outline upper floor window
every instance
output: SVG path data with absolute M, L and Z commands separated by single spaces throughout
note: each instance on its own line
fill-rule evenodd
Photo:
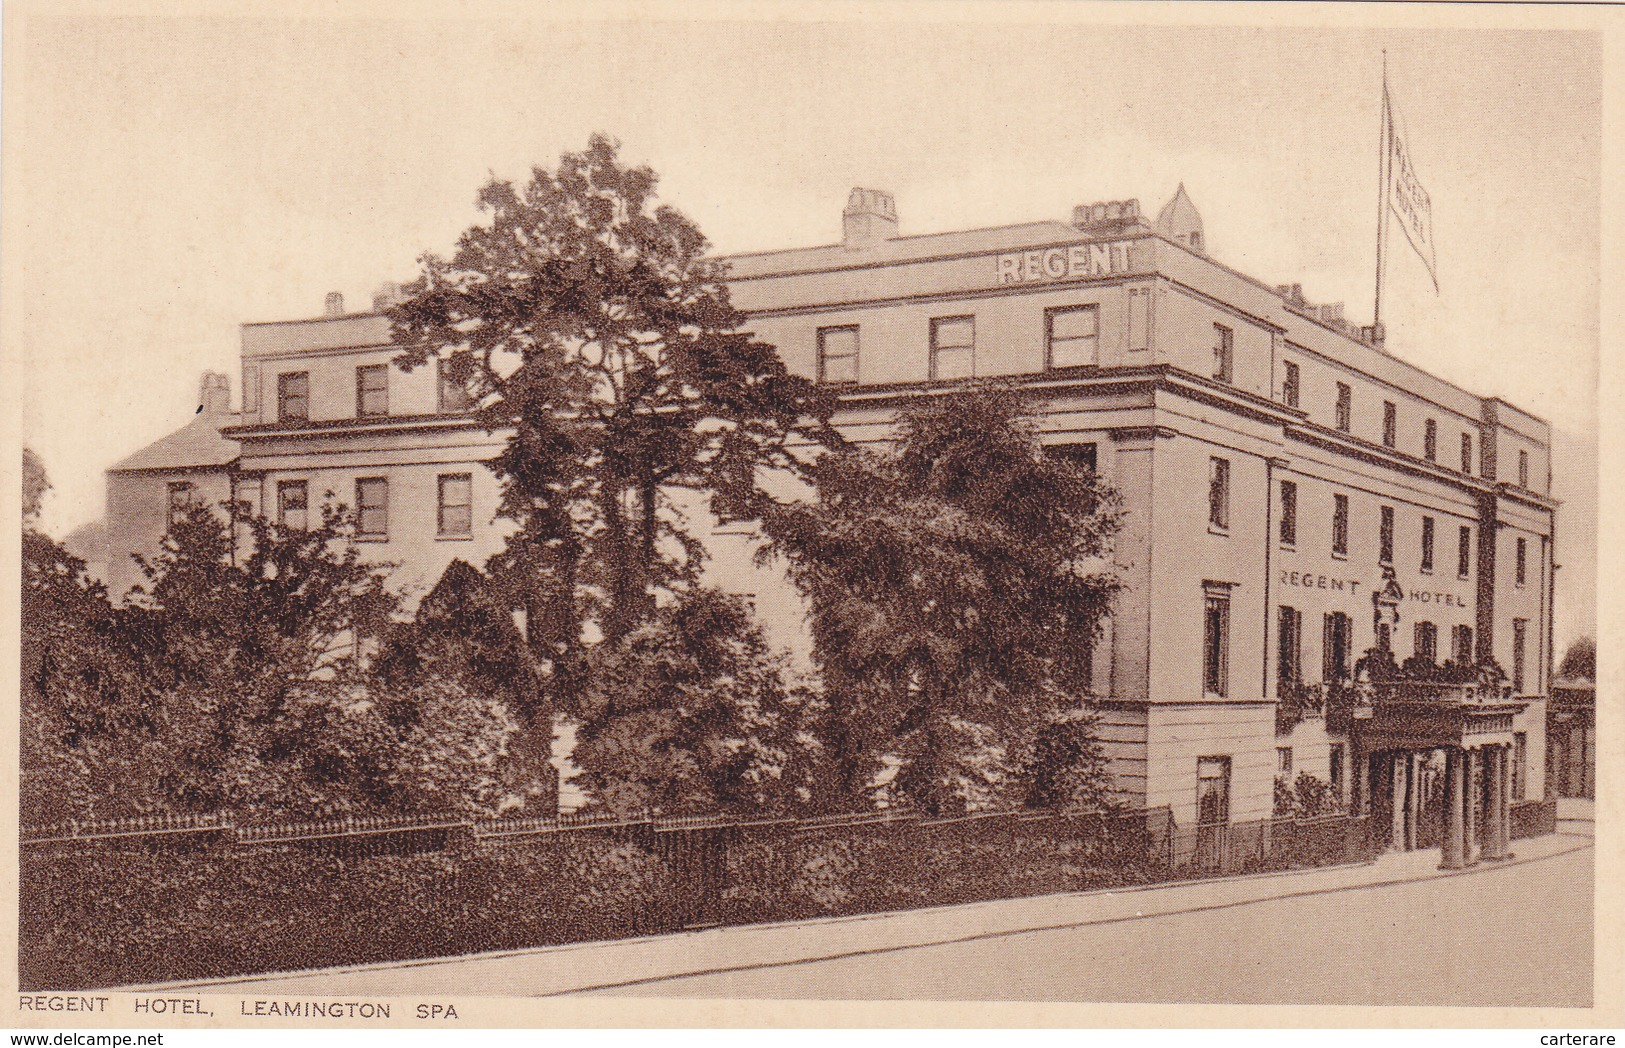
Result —
M 1458 577 L 1464 579 L 1469 578 L 1471 571 L 1471 540 L 1472 532 L 1470 526 L 1463 525 L 1459 527 L 1458 540 Z
M 1209 585 L 1206 589 L 1204 604 L 1203 682 L 1205 693 L 1221 697 L 1227 694 L 1228 660 L 1228 642 L 1230 603 L 1228 588 Z
M 384 416 L 388 414 L 388 373 L 389 367 L 386 363 L 356 367 L 356 412 L 358 417 Z
M 1520 449 L 1518 453 L 1518 484 L 1520 488 L 1529 489 L 1529 456 L 1528 451 Z
M 1278 777 L 1290 777 L 1293 767 L 1293 752 L 1291 746 L 1277 748 L 1277 769 Z
M 1282 388 L 1282 398 L 1285 405 L 1292 408 L 1299 408 L 1301 385 L 1301 381 L 1299 365 L 1287 360 L 1284 364 L 1284 374 Z
M 279 482 L 277 487 L 278 523 L 284 528 L 296 530 L 306 530 L 308 526 L 308 486 L 305 480 L 286 480 Z
M 438 410 L 443 413 L 461 412 L 469 410 L 473 405 L 473 398 L 466 383 L 456 380 L 450 373 L 450 362 L 444 359 L 437 359 L 437 398 Z
M 1428 419 L 1425 424 L 1424 439 L 1424 456 L 1426 460 L 1432 462 L 1437 460 L 1437 437 L 1438 429 L 1436 420 Z
M 1097 473 L 1097 445 L 1092 442 L 1050 445 L 1046 449 L 1046 454 L 1052 457 L 1069 461 L 1091 474 Z
M 1214 323 L 1214 353 L 1213 376 L 1218 381 L 1229 383 L 1233 381 L 1234 334 L 1230 327 Z
M 1384 400 L 1383 409 L 1383 427 L 1382 436 L 1384 446 L 1392 448 L 1397 446 L 1397 408 L 1394 402 Z
M 974 353 L 975 331 L 973 317 L 967 316 L 932 318 L 930 328 L 931 339 L 929 373 L 931 379 L 955 379 L 974 376 Z
M 194 486 L 190 481 L 169 482 L 167 489 L 168 528 L 173 528 L 187 518 L 194 504 Z
M 1452 649 L 1451 660 L 1460 666 L 1473 663 L 1472 642 L 1473 630 L 1471 626 L 1463 625 L 1457 625 L 1452 628 Z
M 1302 611 L 1283 605 L 1278 608 L 1278 653 L 1277 682 L 1282 683 L 1299 682 L 1302 678 Z
M 1520 536 L 1516 539 L 1515 562 L 1515 585 L 1524 586 L 1527 582 L 1527 540 Z
M 1230 464 L 1228 460 L 1214 457 L 1210 459 L 1209 514 L 1209 524 L 1211 528 L 1223 530 L 1228 529 L 1230 472 Z
M 1435 524 L 1434 518 L 1430 516 L 1423 516 L 1422 521 L 1421 558 L 1420 569 L 1424 572 L 1432 572 L 1434 568 Z
M 438 484 L 437 534 L 441 537 L 468 537 L 472 535 L 471 497 L 472 476 L 468 473 L 440 475 Z
M 1349 385 L 1339 382 L 1336 386 L 1336 406 L 1335 423 L 1338 430 L 1348 433 L 1351 429 L 1352 417 L 1352 391 Z
M 278 377 L 278 421 L 303 421 L 309 419 L 309 372 L 282 373 Z
M 1461 433 L 1461 442 L 1460 471 L 1465 474 L 1470 474 L 1472 470 L 1473 448 L 1473 440 L 1470 433 Z
M 1322 682 L 1347 680 L 1351 677 L 1352 639 L 1352 620 L 1345 612 L 1331 612 L 1323 615 L 1323 636 L 1322 653 L 1323 657 Z
M 1437 660 L 1437 625 L 1431 622 L 1420 621 L 1415 624 L 1414 631 L 1414 654 L 1432 662 Z
M 1515 694 L 1522 694 L 1525 686 L 1526 666 L 1526 649 L 1528 629 L 1528 620 L 1523 618 L 1514 618 L 1513 623 L 1513 656 L 1512 683 Z
M 818 355 L 817 368 L 819 381 L 834 384 L 850 384 L 858 382 L 859 327 L 849 326 L 822 328 L 818 330 Z
M 1295 482 L 1284 480 L 1280 483 L 1281 505 L 1281 514 L 1279 526 L 1279 541 L 1284 546 L 1294 546 L 1296 542 L 1297 502 L 1297 486 Z
M 1393 507 L 1383 505 L 1380 509 L 1379 544 L 1379 561 L 1383 564 L 1392 564 L 1394 557 L 1395 529 L 1395 513 Z
M 388 535 L 388 482 L 386 478 L 361 478 L 356 481 L 356 503 L 357 535 L 369 538 L 382 538 Z
M 1347 556 L 1348 546 L 1349 499 L 1345 494 L 1335 494 L 1334 499 L 1334 510 L 1332 524 L 1332 553 Z
M 1048 311 L 1046 315 L 1047 333 L 1047 368 L 1057 368 L 1098 365 L 1099 336 L 1098 308 L 1093 304 Z

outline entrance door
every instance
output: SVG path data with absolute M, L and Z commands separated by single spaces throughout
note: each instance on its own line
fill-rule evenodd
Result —
M 1229 843 L 1229 822 L 1231 758 L 1227 756 L 1198 757 L 1197 780 L 1197 815 L 1195 863 L 1198 871 L 1205 873 L 1219 873 L 1223 871 Z

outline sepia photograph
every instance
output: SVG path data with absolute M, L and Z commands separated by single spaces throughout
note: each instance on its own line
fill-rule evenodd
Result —
M 453 1029 L 554 1026 L 1620 1026 L 1616 725 L 1596 716 L 1611 608 L 1598 584 L 1609 322 L 1611 17 L 1565 5 L 902 3 L 528 6 L 9 3 L 4 15 L 4 346 L 21 501 L 10 778 L 16 1027 Z

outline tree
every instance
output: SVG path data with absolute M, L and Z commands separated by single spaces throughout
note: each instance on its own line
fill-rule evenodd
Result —
M 24 447 L 22 451 L 22 514 L 25 528 L 31 528 L 36 525 L 42 509 L 44 496 L 51 486 L 42 461 L 30 448 Z
M 168 811 L 233 811 L 251 818 L 316 817 L 337 813 L 492 807 L 501 803 L 503 766 L 515 724 L 501 700 L 474 694 L 455 680 L 383 681 L 367 672 L 367 639 L 379 637 L 397 600 L 383 586 L 383 569 L 362 563 L 348 516 L 331 512 L 309 532 L 284 528 L 256 518 L 236 520 L 251 542 L 237 547 L 227 523 L 206 507 L 197 507 L 169 530 L 156 557 L 139 559 L 147 580 L 127 605 L 112 609 L 102 593 L 75 582 L 71 563 L 38 556 L 27 574 L 44 647 L 31 676 L 30 740 L 41 787 L 62 791 L 36 810 L 47 818 Z
M 730 306 L 720 264 L 705 257 L 707 242 L 692 222 L 670 206 L 655 206 L 656 175 L 647 168 L 622 165 L 613 141 L 595 134 L 584 152 L 564 155 L 554 173 L 538 166 L 524 186 L 494 178 L 478 193 L 478 206 L 490 218 L 464 232 L 450 259 L 426 254 L 408 300 L 389 310 L 403 368 L 438 362 L 447 381 L 468 390 L 486 427 L 513 433 L 491 466 L 503 482 L 501 513 L 519 525 L 505 555 L 489 567 L 526 611 L 545 689 L 557 701 L 579 691 L 583 628 L 590 622 L 609 642 L 619 642 L 655 613 L 658 592 L 694 581 L 703 550 L 671 493 L 684 488 L 699 492 L 716 515 L 731 520 L 751 513 L 759 498 L 758 470 L 798 466 L 785 445 L 805 419 L 828 419 L 827 403 L 813 383 L 788 373 L 773 348 L 737 331 L 741 316 Z
M 1596 639 L 1590 636 L 1584 636 L 1574 640 L 1566 651 L 1557 671 L 1557 676 L 1565 678 L 1576 678 L 1591 681 L 1596 680 Z
M 656 809 L 665 814 L 753 813 L 794 810 L 810 799 L 817 745 L 808 728 L 821 709 L 816 693 L 794 683 L 783 658 L 771 652 L 745 601 L 710 588 L 685 590 L 628 635 L 599 645 L 593 654 L 594 668 L 573 761 L 584 770 L 579 779 L 599 808 L 623 813 Z
M 826 797 L 845 804 L 866 794 L 886 766 L 897 769 L 887 790 L 935 812 L 985 801 L 1012 787 L 1034 800 L 1052 800 L 1067 792 L 1041 774 L 1022 775 L 1024 756 L 1044 725 L 1056 721 L 1088 691 L 1093 640 L 1120 584 L 1106 557 L 1118 523 L 1117 496 L 1088 469 L 1063 455 L 1043 453 L 1017 390 L 985 385 L 962 395 L 917 403 L 903 410 L 891 449 L 848 447 L 826 453 L 811 470 L 817 499 L 776 507 L 764 518 L 774 552 L 784 556 L 811 606 L 815 645 L 831 712 L 819 731 L 830 758 Z M 1073 744 L 1058 727 L 1041 748 L 1068 753 Z

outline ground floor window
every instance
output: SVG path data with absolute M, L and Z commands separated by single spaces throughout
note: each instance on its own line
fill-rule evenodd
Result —
M 1348 680 L 1351 674 L 1350 660 L 1352 645 L 1352 621 L 1349 616 L 1341 612 L 1333 612 L 1323 615 L 1323 665 L 1322 680 L 1326 682 Z
M 1227 756 L 1198 757 L 1197 766 L 1197 820 L 1200 825 L 1226 824 L 1229 820 L 1231 758 Z
M 1511 799 L 1515 801 L 1525 800 L 1527 788 L 1527 733 L 1515 732 L 1512 753 L 1512 761 L 1510 773 Z
M 1293 749 L 1289 747 L 1277 747 L 1278 765 L 1278 775 L 1289 779 L 1293 770 Z
M 278 523 L 285 528 L 304 531 L 308 526 L 308 489 L 307 482 L 300 480 L 294 481 L 282 481 L 278 483 Z
M 1339 804 L 1344 803 L 1344 756 L 1345 750 L 1343 744 L 1331 744 L 1329 755 L 1329 780 L 1332 794 Z

